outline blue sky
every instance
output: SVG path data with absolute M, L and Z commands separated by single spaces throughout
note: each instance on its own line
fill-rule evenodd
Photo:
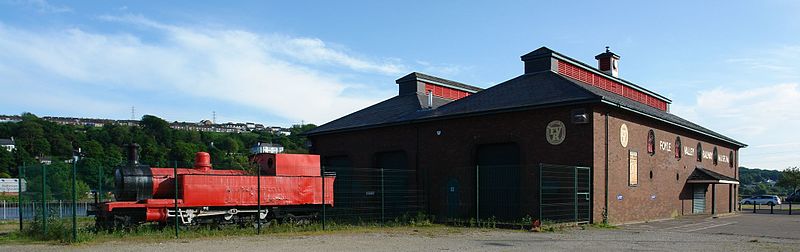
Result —
M 178 1 L 162 2 L 132 1 L 110 1 L 0 0 L 0 91 L 0 114 L 34 113 L 38 115 L 94 117 L 128 119 L 133 105 L 137 115 L 154 114 L 171 121 L 197 121 L 210 118 L 215 110 L 218 122 L 245 121 L 284 126 L 307 121 L 318 125 L 397 94 L 394 80 L 414 70 L 486 88 L 523 73 L 520 56 L 543 45 L 594 66 L 594 56 L 608 46 L 621 57 L 620 77 L 672 98 L 671 112 L 751 145 L 741 152 L 741 165 L 777 169 L 800 165 L 800 139 L 795 132 L 800 123 L 800 20 L 800 3 L 793 1 L 665 1 L 657 4 L 651 1 L 474 1 L 321 1 L 313 4 L 290 1 L 218 2 Z

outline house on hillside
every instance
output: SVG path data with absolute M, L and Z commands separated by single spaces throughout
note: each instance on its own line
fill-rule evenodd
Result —
M 3 148 L 10 152 L 14 151 L 16 149 L 15 142 L 14 138 L 12 137 L 9 139 L 0 139 L 0 148 Z

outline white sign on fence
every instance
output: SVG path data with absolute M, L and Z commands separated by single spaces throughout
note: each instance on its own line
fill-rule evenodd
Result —
M 17 193 L 19 192 L 19 179 L 15 178 L 0 178 L 0 192 L 4 192 Z M 22 192 L 26 191 L 26 184 L 27 184 L 25 180 L 22 180 Z

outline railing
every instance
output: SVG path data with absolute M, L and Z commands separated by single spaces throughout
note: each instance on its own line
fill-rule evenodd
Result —
M 23 220 L 33 220 L 42 213 L 42 203 L 39 201 L 23 201 L 21 209 L 18 201 L 10 201 L 4 200 L 0 202 L 0 220 L 18 220 L 20 216 L 20 210 L 21 210 Z M 56 200 L 46 202 L 45 209 L 49 218 L 70 218 L 72 215 L 71 201 Z M 87 216 L 87 211 L 92 203 L 90 202 L 77 202 L 76 215 L 82 217 Z
M 745 204 L 750 196 L 746 195 L 740 195 L 740 199 L 737 203 L 739 211 L 742 212 L 762 213 L 776 214 L 776 212 L 779 214 L 786 214 L 790 215 L 795 214 L 800 210 L 800 202 L 786 201 L 786 197 L 779 197 L 781 200 L 781 204 L 757 203 L 756 200 L 749 201 L 749 204 Z

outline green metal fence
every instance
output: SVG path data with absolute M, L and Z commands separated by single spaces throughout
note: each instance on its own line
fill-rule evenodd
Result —
M 591 169 L 587 167 L 569 166 L 545 164 L 541 164 L 539 172 L 540 184 L 540 212 L 539 219 L 544 221 L 588 223 L 591 219 L 592 196 L 591 193 Z
M 423 219 L 483 226 L 526 226 L 536 219 L 553 222 L 572 222 L 585 223 L 591 220 L 591 168 L 545 164 L 528 166 L 498 164 L 439 168 L 421 171 L 396 167 L 360 167 L 328 165 L 317 167 L 325 177 L 335 176 L 332 199 L 323 196 L 323 205 L 308 206 L 307 212 L 313 214 L 303 223 L 321 224 L 323 229 L 336 225 L 382 225 L 406 223 Z M 78 162 L 62 161 L 58 163 L 28 165 L 20 168 L 20 178 L 27 182 L 27 189 L 19 196 L 20 229 L 33 229 L 44 234 L 48 232 L 48 225 L 54 221 L 65 223 L 73 230 L 67 240 L 73 239 L 75 230 L 82 228 L 92 229 L 88 224 L 82 227 L 72 220 L 89 212 L 95 202 L 113 201 L 113 167 L 94 165 L 90 162 Z M 256 166 L 241 167 L 234 164 L 213 164 L 214 169 L 231 169 L 246 170 L 255 176 L 264 176 Z M 176 167 L 194 167 L 193 163 L 173 162 L 166 164 L 159 164 L 152 167 L 173 168 L 173 172 L 177 173 Z M 273 211 L 281 209 L 266 202 L 258 202 L 258 212 L 267 209 Z M 253 227 L 258 234 L 265 228 L 271 228 L 271 223 L 256 221 Z M 174 220 L 169 223 L 174 230 L 174 236 L 179 237 L 183 224 Z M 176 204 L 171 210 L 177 213 L 180 194 L 174 194 Z M 255 193 L 261 194 L 266 185 L 258 185 Z M 326 183 L 324 178 L 319 183 Z

